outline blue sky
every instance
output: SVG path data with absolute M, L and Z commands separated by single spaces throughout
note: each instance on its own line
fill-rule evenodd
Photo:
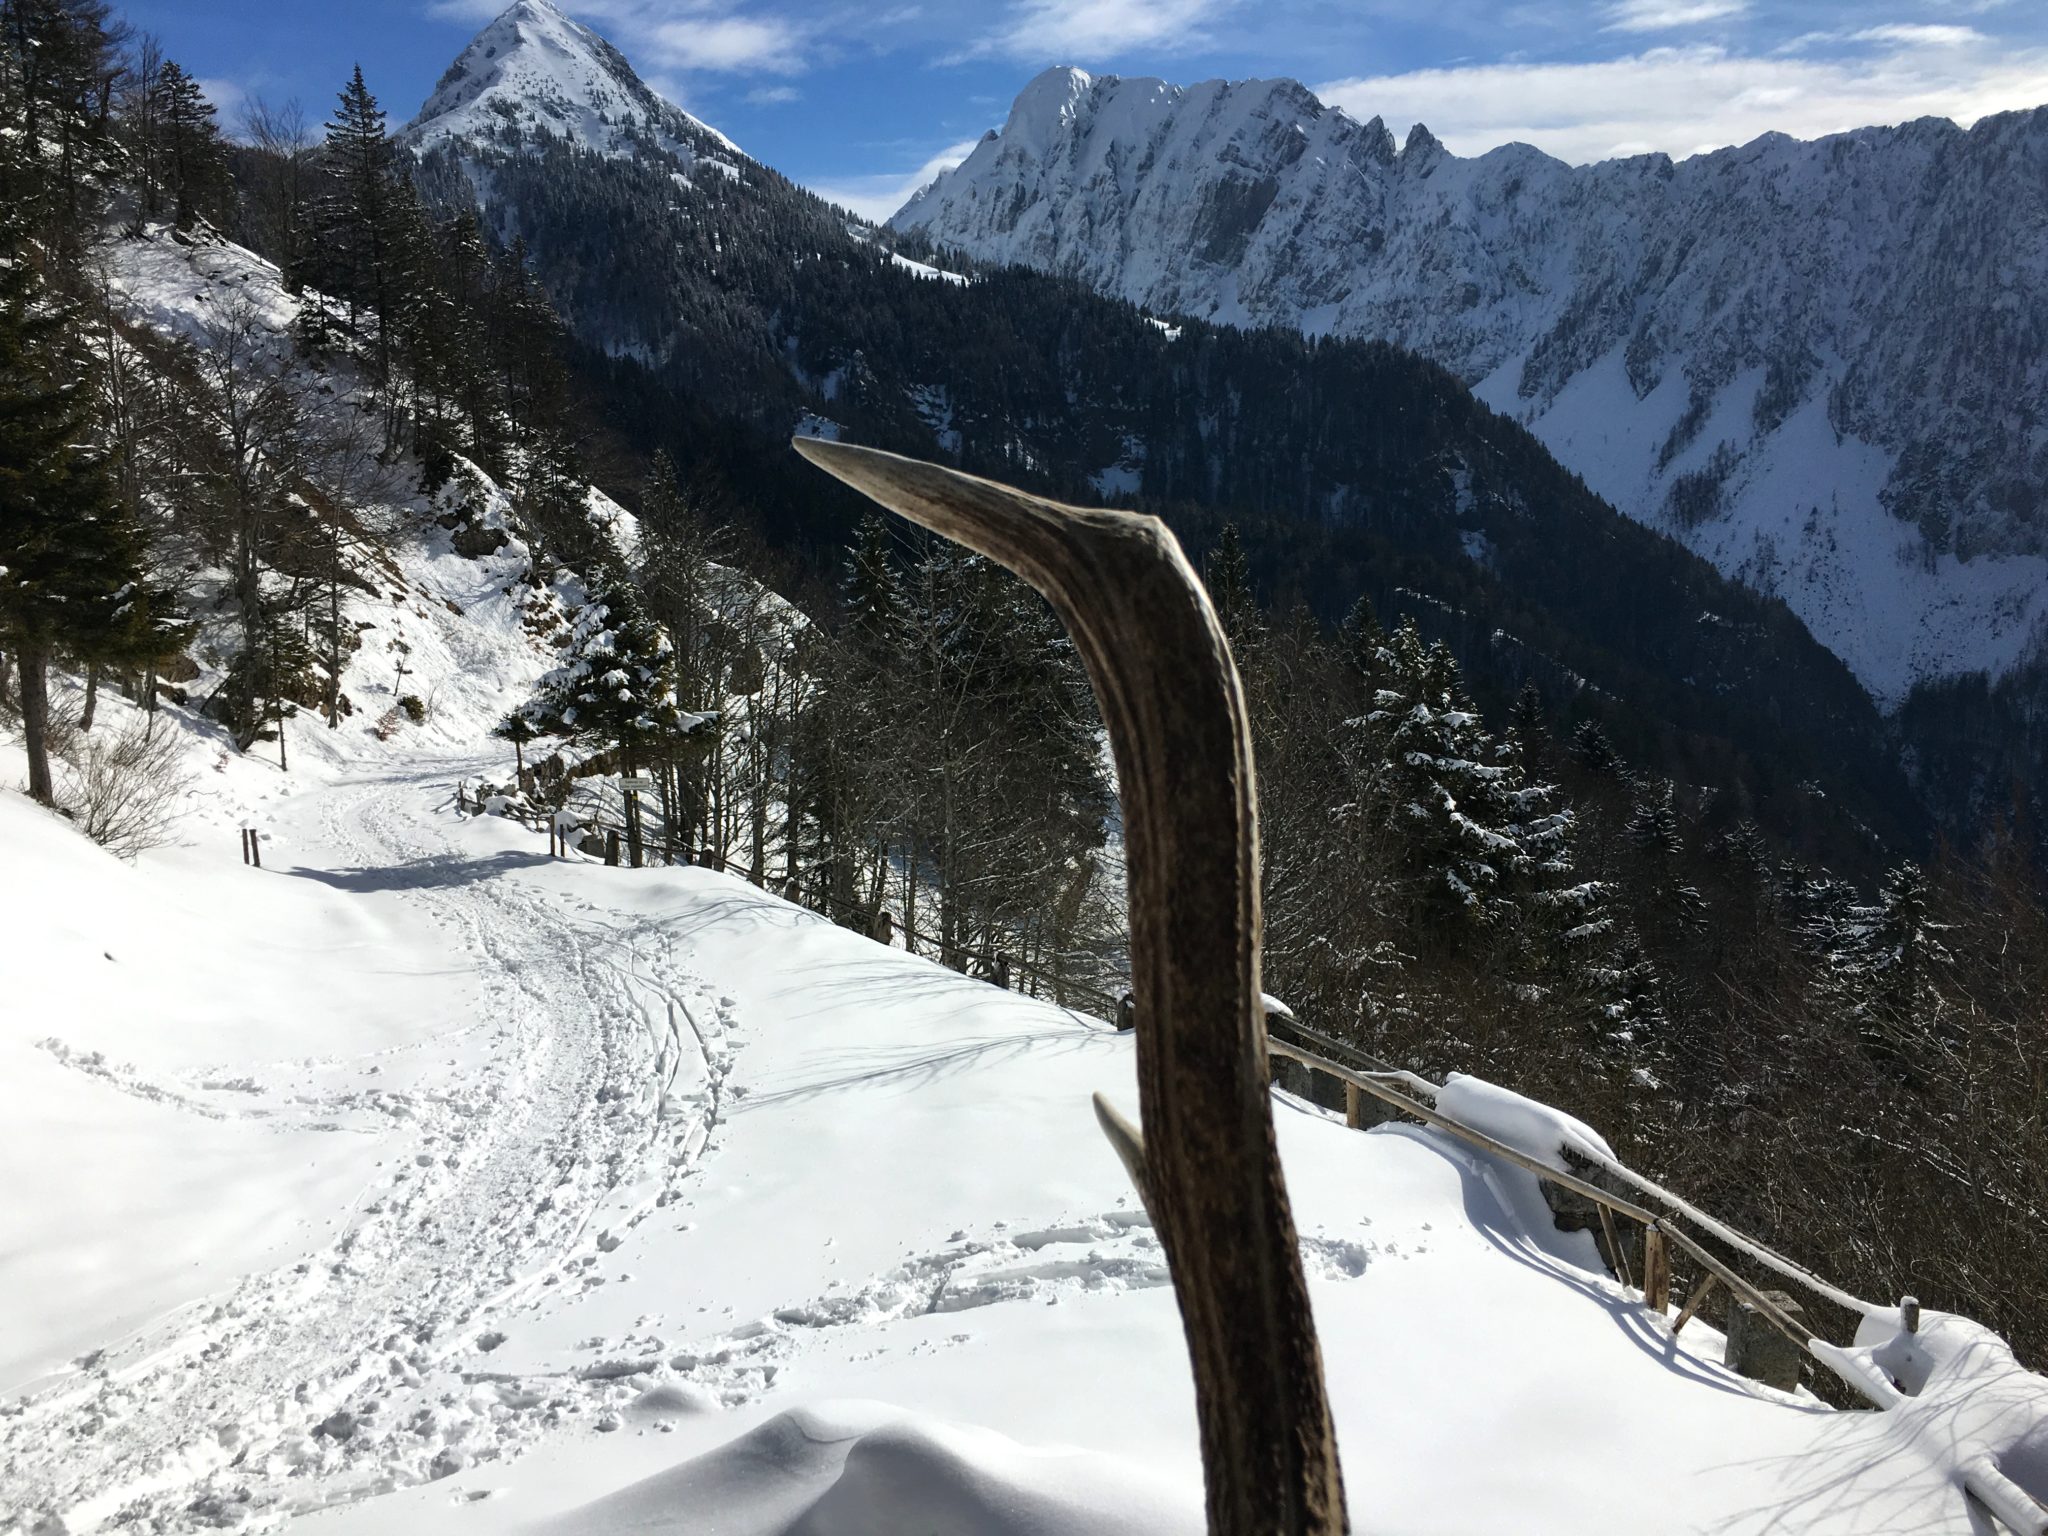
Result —
M 1934 113 L 1969 121 L 1986 112 L 2048 103 L 2048 5 L 2036 0 L 1927 0 L 1770 4 L 1747 0 L 1059 0 L 556 0 L 619 45 L 657 88 L 731 136 L 753 156 L 861 211 L 879 216 L 1006 114 L 1012 96 L 1037 70 L 1056 63 L 1185 81 L 1289 74 L 1360 117 L 1383 116 L 1398 135 L 1419 119 L 1461 154 L 1520 139 L 1576 162 L 1655 148 L 1680 156 L 1777 129 L 1803 136 Z M 230 122 L 247 98 L 298 99 L 317 122 L 355 61 L 398 123 L 411 116 L 444 67 L 503 0 L 126 0 L 125 14 L 203 80 Z

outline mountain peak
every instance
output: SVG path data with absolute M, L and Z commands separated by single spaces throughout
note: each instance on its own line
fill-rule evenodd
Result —
M 656 94 L 638 76 L 625 56 L 600 34 L 569 16 L 551 0 L 517 0 L 478 33 L 442 77 L 403 137 L 417 152 L 453 139 L 497 144 L 551 138 L 606 154 L 627 152 L 635 138 L 650 135 L 671 152 L 738 151 L 731 141 Z

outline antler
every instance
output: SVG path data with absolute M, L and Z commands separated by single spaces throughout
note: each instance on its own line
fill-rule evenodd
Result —
M 1227 642 L 1204 591 L 1170 530 L 1152 516 L 1074 508 L 928 463 L 851 445 L 801 438 L 794 445 L 807 459 L 883 505 L 1014 570 L 1053 603 L 1084 660 L 1111 740 L 1123 800 L 1143 1138 L 1097 1096 L 1098 1115 L 1139 1188 L 1166 1253 L 1193 1363 L 1212 1536 L 1335 1536 L 1349 1528 L 1322 1367 L 1273 1127 L 1260 984 L 1261 922 L 1254 772 L 1241 688 Z

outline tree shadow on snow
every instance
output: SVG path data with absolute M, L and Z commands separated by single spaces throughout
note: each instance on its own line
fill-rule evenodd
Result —
M 281 873 L 311 880 L 351 893 L 457 888 L 480 883 L 521 870 L 549 864 L 546 854 L 506 850 L 487 856 L 440 855 L 382 867 L 326 870 L 293 865 Z
M 885 1086 L 916 1088 L 957 1075 L 975 1067 L 989 1067 L 1029 1055 L 1066 1054 L 1087 1048 L 1094 1035 L 1029 1032 L 1000 1037 L 960 1040 L 893 1050 L 848 1051 L 835 1058 L 829 1052 L 817 1056 L 829 1075 L 773 1091 L 751 1093 L 733 1112 L 738 1113 L 774 1105 L 800 1102 L 850 1088 Z

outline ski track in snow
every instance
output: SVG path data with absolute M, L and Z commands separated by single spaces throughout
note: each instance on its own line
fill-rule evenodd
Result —
M 516 881 L 462 868 L 433 829 L 440 792 L 426 776 L 340 785 L 320 796 L 333 848 L 361 871 L 384 871 L 421 916 L 444 926 L 481 975 L 485 997 L 473 1028 L 492 1031 L 489 1063 L 480 1074 L 447 1066 L 411 1092 L 360 1089 L 324 1102 L 265 1104 L 258 1082 L 204 1074 L 175 1086 L 141 1081 L 126 1070 L 46 1041 L 53 1055 L 122 1089 L 203 1115 L 288 1116 L 344 1128 L 350 1114 L 411 1121 L 410 1150 L 389 1159 L 336 1240 L 304 1261 L 261 1275 L 78 1361 L 76 1372 L 0 1410 L 0 1530 L 39 1510 L 64 1509 L 73 1528 L 103 1520 L 143 1530 L 194 1529 L 295 1512 L 444 1475 L 472 1460 L 510 1454 L 581 1405 L 463 1378 L 462 1360 L 488 1350 L 506 1320 L 557 1292 L 605 1283 L 591 1272 L 623 1231 L 672 1198 L 716 1130 L 720 1084 L 730 1064 L 728 1007 L 689 999 L 694 985 L 653 925 L 605 924 L 567 913 Z
M 251 1529 L 514 1457 L 563 1426 L 612 1432 L 635 1420 L 671 1431 L 678 1416 L 755 1400 L 823 1333 L 1009 1304 L 1166 1287 L 1170 1278 L 1147 1216 L 1135 1205 L 1051 1227 L 956 1232 L 946 1246 L 702 1336 L 641 1331 L 587 1339 L 536 1369 L 494 1370 L 491 1353 L 564 1301 L 615 1281 L 633 1227 L 678 1199 L 714 1143 L 742 1028 L 731 1003 L 690 972 L 660 920 L 606 911 L 576 890 L 548 892 L 456 850 L 449 834 L 455 780 L 478 775 L 478 760 L 451 757 L 322 789 L 313 800 L 336 882 L 393 892 L 477 972 L 483 992 L 475 1017 L 435 1036 L 364 1056 L 193 1070 L 162 1081 L 51 1037 L 42 1049 L 112 1089 L 206 1118 L 244 1117 L 283 1129 L 386 1134 L 392 1150 L 332 1241 L 301 1261 L 258 1274 L 80 1358 L 71 1371 L 0 1407 L 0 1532 Z M 1335 1280 L 1360 1276 L 1380 1250 L 1373 1244 L 1303 1237 L 1309 1272 Z M 478 1072 L 449 1054 L 403 1088 L 375 1084 L 394 1056 L 431 1057 L 488 1031 L 487 1064 Z M 329 1093 L 269 1093 L 263 1074 L 311 1066 L 350 1085 Z

